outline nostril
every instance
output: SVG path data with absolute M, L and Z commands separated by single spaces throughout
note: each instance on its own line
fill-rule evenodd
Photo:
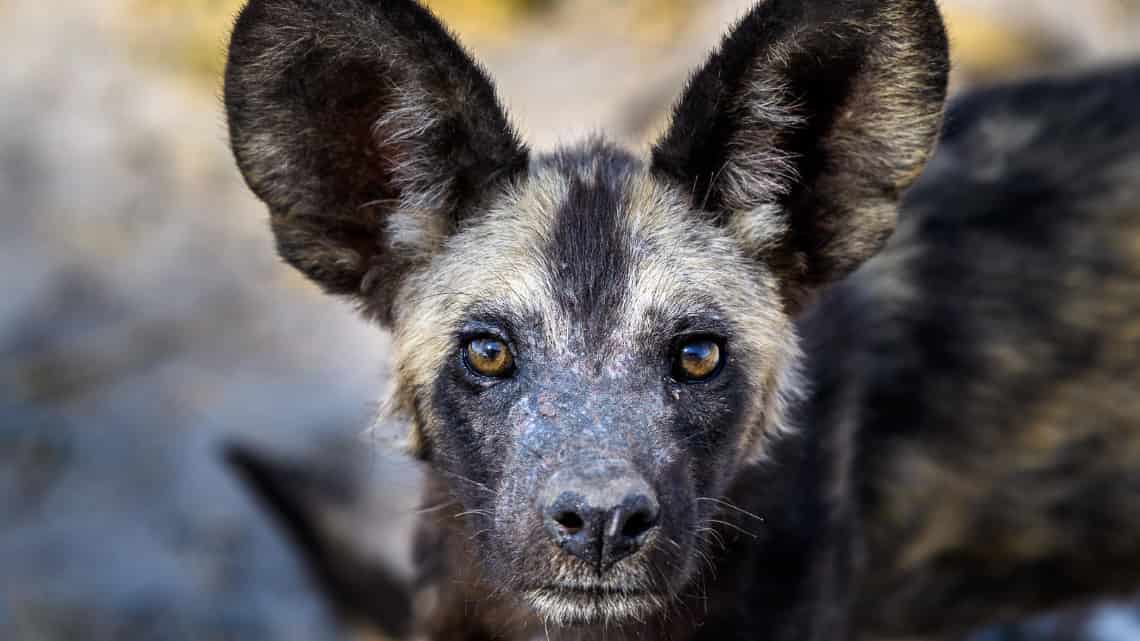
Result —
M 621 535 L 626 538 L 633 539 L 638 537 L 653 528 L 656 524 L 656 516 L 648 511 L 643 509 L 631 514 L 621 529 Z
M 560 511 L 553 516 L 553 520 L 561 526 L 566 533 L 573 535 L 581 531 L 585 524 L 581 516 L 575 512 L 567 511 Z
M 545 482 L 537 498 L 538 515 L 549 541 L 562 552 L 586 562 L 601 572 L 651 544 L 651 535 L 661 523 L 663 516 L 656 494 L 647 481 L 626 462 L 603 461 L 598 463 L 567 467 L 554 473 Z

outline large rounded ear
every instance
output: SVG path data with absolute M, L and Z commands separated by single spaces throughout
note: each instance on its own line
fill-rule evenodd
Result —
M 238 18 L 231 40 L 225 83 L 225 100 L 233 152 L 249 186 L 268 206 L 280 256 L 332 293 L 353 296 L 366 311 L 384 321 L 389 320 L 391 296 L 406 269 L 429 256 L 464 218 L 480 208 L 504 182 L 525 169 L 528 153 L 511 128 L 488 78 L 428 11 L 412 0 L 251 0 Z
M 949 65 L 946 37 L 935 0 L 769 0 L 756 6 L 732 31 L 702 69 L 695 74 L 675 109 L 672 127 L 653 149 L 654 171 L 692 193 L 694 205 L 731 229 L 751 255 L 766 262 L 781 280 L 787 304 L 793 312 L 802 307 L 809 291 L 845 275 L 879 250 L 894 228 L 899 193 L 919 175 L 939 133 Z

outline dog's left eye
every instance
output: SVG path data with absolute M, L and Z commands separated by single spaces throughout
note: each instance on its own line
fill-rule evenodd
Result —
M 710 338 L 699 338 L 689 340 L 678 345 L 675 353 L 672 377 L 679 382 L 698 382 L 710 379 L 719 373 L 723 359 L 721 346 L 717 341 Z
M 463 352 L 465 362 L 471 370 L 480 375 L 493 378 L 506 378 L 514 372 L 515 363 L 509 347 L 504 341 L 493 337 L 479 337 L 468 342 Z

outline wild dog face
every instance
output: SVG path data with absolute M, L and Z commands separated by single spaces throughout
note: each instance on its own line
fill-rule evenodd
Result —
M 675 110 L 673 126 L 645 160 L 598 141 L 546 155 L 530 154 L 511 129 L 488 79 L 430 14 L 410 0 L 252 0 L 235 26 L 226 81 L 226 102 L 235 157 L 252 189 L 268 204 L 281 256 L 332 293 L 348 296 L 395 333 L 398 407 L 412 420 L 411 445 L 450 485 L 481 551 L 486 576 L 555 623 L 580 624 L 636 619 L 668 604 L 697 573 L 704 546 L 700 532 L 741 467 L 763 460 L 767 442 L 784 428 L 782 408 L 795 389 L 797 342 L 792 320 L 813 290 L 849 272 L 878 250 L 893 228 L 897 195 L 918 175 L 938 131 L 946 77 L 946 42 L 933 0 L 771 0 L 752 9 L 693 78 Z

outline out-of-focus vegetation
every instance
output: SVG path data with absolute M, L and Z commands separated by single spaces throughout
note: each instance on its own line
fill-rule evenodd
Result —
M 224 63 L 225 35 L 244 0 L 130 0 L 121 18 L 131 33 L 135 45 L 149 60 L 208 83 L 216 80 Z M 430 5 L 432 9 L 470 37 L 477 39 L 501 36 L 519 21 L 551 6 L 555 0 L 434 0 Z
M 949 4 L 943 12 L 953 47 L 956 78 L 964 76 L 976 81 L 1000 76 L 1013 70 L 1029 68 L 1037 66 L 1052 53 L 1046 37 L 1020 25 L 1002 20 L 974 10 Z
M 225 36 L 244 0 L 128 0 L 118 19 L 121 27 L 125 28 L 136 51 L 142 58 L 169 71 L 208 85 L 216 84 L 224 64 Z M 582 11 L 581 3 L 562 0 L 429 0 L 425 3 L 466 41 L 476 45 L 501 45 L 519 29 L 562 10 Z M 628 0 L 624 2 L 600 1 L 585 14 L 596 20 L 600 14 L 621 12 L 635 28 L 620 33 L 611 33 L 611 37 L 629 37 L 648 45 L 666 45 L 683 28 L 699 5 L 698 0 Z M 614 25 L 613 21 L 598 19 L 595 26 L 601 29 Z
M 666 46 L 700 14 L 709 10 L 696 0 L 429 0 L 425 2 L 468 42 L 477 46 L 503 45 L 521 29 L 538 22 L 545 28 L 560 28 L 570 11 L 589 16 L 604 38 L 627 38 L 649 46 Z M 244 0 L 126 0 L 118 18 L 136 51 L 146 60 L 166 70 L 214 86 L 224 63 L 225 35 Z M 1004 10 L 1006 5 L 1026 5 L 1024 11 L 1041 2 L 1008 0 L 985 3 L 968 0 L 948 0 L 943 3 L 955 50 L 958 75 L 974 81 L 1000 77 L 1010 70 L 1041 67 L 1044 63 L 1073 55 L 1080 30 L 1061 37 L 1045 29 L 1041 23 L 1020 19 L 1017 11 Z M 1126 39 L 1140 16 L 1140 0 L 1092 0 L 1072 13 L 1081 24 L 1093 23 L 1108 32 L 1123 31 Z M 597 19 L 618 12 L 625 20 Z M 1064 10 L 1051 20 L 1064 23 Z M 1095 50 L 1100 43 L 1084 43 Z M 618 23 L 621 31 L 608 29 Z M 1058 30 L 1065 25 L 1052 24 Z

